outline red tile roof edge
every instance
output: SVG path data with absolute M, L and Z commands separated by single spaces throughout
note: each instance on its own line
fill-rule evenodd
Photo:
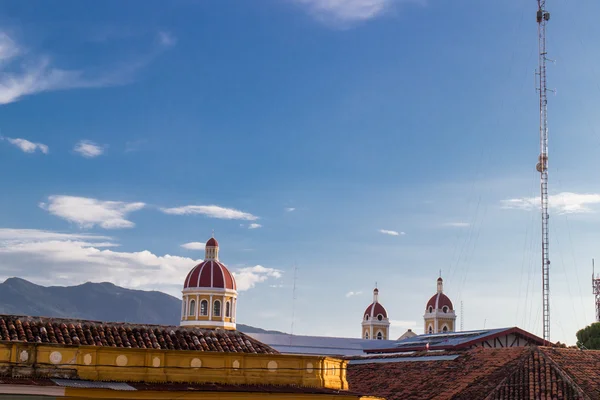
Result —
M 79 346 L 84 345 L 104 347 L 133 348 L 149 348 L 165 350 L 181 350 L 269 354 L 280 354 L 275 349 L 239 331 L 180 326 L 130 323 L 124 322 L 110 322 L 76 319 L 0 314 L 0 342 L 12 343 L 19 342 L 67 346 Z

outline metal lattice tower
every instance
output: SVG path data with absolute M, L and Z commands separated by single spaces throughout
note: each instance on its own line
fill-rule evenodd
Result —
M 549 292 L 549 272 L 550 262 L 549 258 L 548 195 L 548 138 L 547 115 L 547 92 L 546 61 L 548 61 L 546 49 L 546 25 L 550 18 L 550 14 L 545 10 L 546 0 L 537 0 L 538 6 L 537 16 L 538 30 L 539 63 L 537 74 L 539 81 L 539 85 L 538 89 L 539 95 L 540 121 L 539 134 L 540 132 L 540 153 L 536 169 L 540 172 L 542 239 L 542 274 L 543 316 L 543 338 L 546 342 L 550 340 L 550 315 Z
M 595 298 L 595 316 L 596 314 L 595 320 L 596 322 L 600 322 L 600 275 L 596 275 L 595 272 L 594 264 L 594 260 L 592 260 L 593 272 L 592 277 L 592 281 L 593 291 Z

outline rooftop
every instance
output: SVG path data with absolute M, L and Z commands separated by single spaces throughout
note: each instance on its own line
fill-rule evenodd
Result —
M 188 327 L 155 325 L 148 325 L 113 322 L 104 322 L 84 320 L 8 315 L 0 315 L 0 341 L 12 341 L 35 343 L 96 346 L 105 347 L 174 350 L 186 350 L 210 352 L 252 353 L 261 354 L 277 354 L 276 350 L 243 333 L 236 331 L 205 329 Z
M 529 347 L 490 349 L 477 348 L 466 351 L 425 351 L 403 354 L 357 357 L 350 360 L 347 374 L 350 390 L 368 393 L 391 400 L 435 398 L 439 400 L 450 399 L 525 399 L 529 398 L 546 399 L 600 399 L 600 351 L 591 351 L 533 346 Z
M 395 345 L 397 341 L 387 340 L 371 340 L 356 338 L 327 337 L 265 333 L 248 333 L 248 335 L 261 342 L 267 344 L 281 353 L 294 354 L 308 354 L 332 356 L 347 356 L 360 355 L 364 354 L 367 349 L 374 349 L 384 347 L 390 347 Z
M 376 348 L 365 349 L 366 353 L 388 352 L 397 352 L 423 350 L 427 348 L 431 350 L 467 349 L 478 343 L 501 337 L 506 337 L 510 335 L 535 345 L 544 345 L 544 340 L 532 334 L 517 327 L 504 328 L 481 330 L 442 333 L 418 335 L 413 337 L 406 338 L 400 341 L 394 342 L 391 346 L 386 343 Z M 510 343 L 506 343 L 505 347 L 509 347 Z

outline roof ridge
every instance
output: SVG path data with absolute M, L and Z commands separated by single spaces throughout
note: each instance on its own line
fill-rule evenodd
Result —
M 510 383 L 518 374 L 522 373 L 522 369 L 531 361 L 530 357 L 537 355 L 544 360 L 545 367 L 546 365 L 562 379 L 583 399 L 588 400 L 593 400 L 588 396 L 587 396 L 581 388 L 564 372 L 561 367 L 536 346 L 531 346 L 526 348 L 526 349 L 520 357 L 517 366 L 506 365 L 502 367 L 508 370 L 512 369 L 512 372 L 501 381 L 488 395 L 484 400 L 490 400 L 495 399 L 499 392 L 509 386 L 520 386 L 521 384 Z
M 575 381 L 566 370 L 565 370 L 555 361 L 547 354 L 542 350 L 536 346 L 536 349 L 544 360 L 548 362 L 554 368 L 556 373 L 563 379 L 569 383 L 570 385 L 574 387 L 580 396 L 587 400 L 592 400 L 584 391 Z M 551 347 L 547 349 L 552 349 Z

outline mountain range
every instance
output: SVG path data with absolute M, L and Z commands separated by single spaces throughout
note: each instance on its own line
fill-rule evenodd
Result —
M 165 325 L 179 325 L 181 309 L 181 300 L 165 293 L 158 291 L 148 291 L 128 289 L 107 282 L 99 283 L 88 282 L 80 285 L 72 286 L 41 286 L 20 278 L 13 277 L 5 280 L 0 286 L 0 314 L 8 314 L 51 317 L 85 319 L 90 320 Z M 247 333 L 282 333 L 275 331 L 270 331 L 237 323 L 237 330 Z

